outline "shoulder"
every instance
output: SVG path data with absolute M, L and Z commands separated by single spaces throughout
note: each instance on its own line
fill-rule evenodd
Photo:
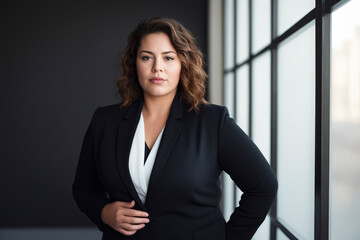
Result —
M 208 104 L 203 104 L 199 105 L 199 110 L 197 111 L 193 110 L 187 113 L 190 118 L 191 119 L 195 120 L 196 119 L 200 120 L 203 123 L 208 123 L 212 125 L 214 124 L 218 124 L 221 120 L 226 115 L 228 111 L 227 111 L 226 107 L 214 104 Z
M 225 108 L 225 107 L 220 105 L 208 103 L 204 104 L 203 103 L 199 105 L 201 111 L 202 110 L 218 111 L 223 111 L 221 110 Z
M 109 114 L 113 113 L 111 114 L 117 113 L 122 109 L 121 104 L 122 103 L 118 103 L 116 104 L 115 104 L 103 106 L 98 107 L 96 111 L 102 114 Z
M 203 122 L 211 123 L 212 125 L 214 124 L 220 127 L 224 125 L 229 123 L 233 124 L 234 123 L 236 125 L 232 117 L 230 117 L 227 107 L 219 105 L 213 104 L 202 104 L 200 107 L 199 115 Z
M 99 107 L 96 109 L 93 115 L 93 120 L 98 123 L 109 123 L 118 121 L 118 119 L 122 118 L 128 111 L 130 107 L 121 107 L 121 103 L 117 103 L 117 104 L 108 105 Z
M 209 104 L 202 104 L 198 107 L 200 108 L 199 113 L 203 115 L 209 115 L 215 117 L 215 116 L 219 116 L 219 117 L 223 115 L 228 113 L 228 111 L 226 107 L 219 105 L 213 104 L 207 103 Z
M 94 116 L 97 118 L 107 118 L 115 116 L 120 114 L 122 110 L 122 109 L 119 102 L 118 104 L 114 104 L 105 106 L 98 107 L 95 111 Z

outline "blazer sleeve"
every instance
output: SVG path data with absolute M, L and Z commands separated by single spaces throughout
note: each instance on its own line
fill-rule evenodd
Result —
M 222 111 L 219 123 L 219 164 L 225 172 L 229 174 L 232 179 L 243 192 L 239 205 L 234 211 L 226 225 L 226 239 L 229 240 L 251 239 L 251 238 L 265 218 L 270 209 L 277 192 L 278 183 L 273 171 L 268 163 L 260 151 L 252 141 L 229 116 L 227 109 L 224 107 Z
M 94 154 L 94 142 L 95 128 L 96 116 L 99 110 L 96 110 L 94 114 L 90 124 L 86 132 L 83 142 L 77 167 L 76 171 L 75 178 L 72 188 L 73 195 L 79 209 L 83 212 L 103 231 L 104 225 L 101 220 L 101 211 L 105 205 L 111 202 L 106 193 L 104 189 L 100 183 L 97 172 Z

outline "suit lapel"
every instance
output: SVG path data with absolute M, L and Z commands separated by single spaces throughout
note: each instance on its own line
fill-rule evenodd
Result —
M 140 116 L 143 104 L 143 99 L 140 99 L 132 104 L 128 109 L 128 111 L 123 115 L 119 121 L 117 132 L 117 153 L 116 151 L 117 166 L 121 179 L 127 188 L 131 196 L 142 210 L 146 211 L 146 209 L 139 197 L 132 181 L 129 170 L 129 155 L 133 139 Z M 183 114 L 183 105 L 181 102 L 178 93 L 175 97 L 171 106 L 170 112 L 164 131 L 156 157 L 155 162 L 150 177 L 145 204 L 146 205 L 151 197 L 153 191 L 156 187 L 156 183 L 160 179 L 162 171 L 163 171 L 168 157 L 171 152 L 180 133 L 183 125 L 181 121 Z
M 181 131 L 183 124 L 181 121 L 183 114 L 183 105 L 180 100 L 178 93 L 174 99 L 171 108 L 169 116 L 167 121 L 157 154 L 153 168 L 150 177 L 145 204 L 146 206 L 149 201 L 148 200 L 152 197 L 152 193 L 156 186 L 157 181 L 160 179 L 162 171 L 163 171 L 167 160 Z
M 120 177 L 127 188 L 131 196 L 142 210 L 146 210 L 139 197 L 132 181 L 129 170 L 129 155 L 133 139 L 138 123 L 143 103 L 143 100 L 138 100 L 131 105 L 128 110 L 120 120 L 118 125 L 117 134 L 117 151 L 116 153 L 117 165 Z

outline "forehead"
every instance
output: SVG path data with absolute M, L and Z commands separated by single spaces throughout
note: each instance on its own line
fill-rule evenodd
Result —
M 144 50 L 153 51 L 175 51 L 175 49 L 170 40 L 170 39 L 167 34 L 160 32 L 158 33 L 151 33 L 146 35 L 141 39 L 138 51 Z

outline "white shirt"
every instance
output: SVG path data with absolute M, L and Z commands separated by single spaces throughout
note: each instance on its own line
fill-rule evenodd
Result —
M 137 127 L 135 133 L 131 147 L 129 158 L 129 169 L 131 178 L 139 197 L 143 204 L 145 203 L 149 181 L 151 173 L 155 160 L 160 143 L 161 139 L 165 126 L 163 128 L 157 138 L 144 165 L 145 151 L 144 147 L 145 141 L 145 130 L 144 121 L 142 113 Z

